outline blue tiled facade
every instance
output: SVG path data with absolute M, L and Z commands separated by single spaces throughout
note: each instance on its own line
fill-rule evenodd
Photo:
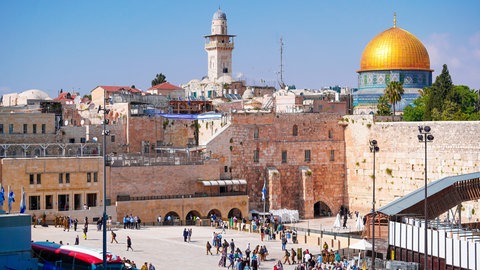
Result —
M 403 82 L 405 93 L 402 97 L 407 104 L 411 103 L 419 96 L 418 89 L 423 89 L 424 87 L 431 86 L 432 82 L 432 72 L 423 70 L 386 70 L 382 71 L 367 71 L 359 72 L 358 79 L 358 91 L 353 94 L 353 107 L 362 106 L 376 106 L 379 97 L 383 95 L 388 83 L 392 81 L 398 81 Z

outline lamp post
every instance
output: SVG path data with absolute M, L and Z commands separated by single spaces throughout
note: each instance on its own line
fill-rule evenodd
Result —
M 427 186 L 427 142 L 433 142 L 434 136 L 430 134 L 431 130 L 429 126 L 418 126 L 419 133 L 417 137 L 419 141 L 425 144 L 425 162 L 424 171 L 425 181 L 424 192 L 425 190 L 424 197 L 424 216 L 425 220 L 424 229 L 424 270 L 428 269 L 428 228 L 427 223 L 428 218 L 427 197 L 428 199 Z
M 372 197 L 373 195 L 372 206 L 372 269 L 375 269 L 375 215 L 376 217 L 375 202 L 376 204 L 375 195 L 375 153 L 379 151 L 379 148 L 376 140 L 370 140 L 370 150 L 373 154 L 373 177 L 372 175 L 373 183 L 373 189 L 372 187 L 373 192 Z
M 107 269 L 107 241 L 106 222 L 107 218 L 106 207 L 106 154 L 106 139 L 110 132 L 106 128 L 107 121 L 106 116 L 108 112 L 105 107 L 106 105 L 106 94 L 105 96 L 106 91 L 104 91 L 103 110 L 103 125 L 102 123 L 103 128 L 102 132 L 103 138 L 103 218 L 102 222 L 103 230 L 103 248 L 102 252 L 103 256 L 103 269 Z M 97 111 L 99 112 L 102 110 L 101 105 Z

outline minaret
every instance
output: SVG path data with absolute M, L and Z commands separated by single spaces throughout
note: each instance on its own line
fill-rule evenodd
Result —
M 232 72 L 232 52 L 234 48 L 234 39 L 235 35 L 228 35 L 227 28 L 227 20 L 226 15 L 222 10 L 218 9 L 213 16 L 212 22 L 211 35 L 205 36 L 206 42 L 205 46 L 208 56 L 208 77 L 211 81 L 215 81 L 223 76 L 227 76 L 231 78 Z

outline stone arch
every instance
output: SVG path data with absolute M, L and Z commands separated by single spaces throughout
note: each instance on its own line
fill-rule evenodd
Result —
M 212 214 L 215 214 L 217 218 L 221 218 L 222 217 L 221 214 L 220 210 L 216 209 L 212 209 L 208 212 L 207 217 L 210 218 Z
M 201 217 L 201 213 L 196 210 L 190 210 L 186 215 L 185 217 L 186 225 L 195 225 L 195 219 Z
M 175 221 L 181 220 L 180 219 L 180 215 L 174 211 L 169 211 L 165 216 L 165 224 L 168 225 L 173 225 Z M 172 217 L 171 218 L 169 222 L 168 217 Z
M 195 210 L 190 210 L 192 211 L 189 211 L 185 217 L 185 220 L 193 220 L 194 217 L 201 217 L 201 215 L 199 211 Z
M 239 219 L 243 218 L 241 210 L 237 208 L 233 208 L 229 211 L 228 215 L 228 219 L 229 218 L 233 217 L 236 216 L 238 220 Z
M 314 218 L 329 216 L 333 215 L 332 214 L 332 212 L 330 208 L 326 203 L 322 201 L 319 201 L 314 204 Z

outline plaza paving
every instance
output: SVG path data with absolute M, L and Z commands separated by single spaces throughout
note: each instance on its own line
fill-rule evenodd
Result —
M 118 244 L 110 244 L 111 236 L 107 231 L 108 250 L 120 257 L 125 257 L 135 262 L 139 269 L 144 262 L 153 263 L 157 269 L 216 269 L 221 255 L 205 255 L 205 248 L 206 242 L 211 241 L 213 232 L 221 232 L 221 230 L 210 227 L 190 226 L 185 227 L 177 226 L 146 226 L 138 230 L 118 228 L 113 230 L 117 233 Z M 83 224 L 79 225 L 77 231 L 63 231 L 63 228 L 53 226 L 32 228 L 32 241 L 52 241 L 73 244 L 78 234 L 80 238 L 80 245 L 102 249 L 102 231 L 97 231 L 96 225 L 90 225 L 87 240 L 83 240 L 81 228 Z M 241 232 L 237 230 L 230 229 L 223 236 L 229 243 L 232 238 L 238 247 L 244 252 L 249 242 L 252 249 L 257 245 L 266 245 L 269 252 L 268 261 L 262 263 L 259 269 L 272 269 L 275 262 L 283 256 L 279 239 L 261 242 L 259 233 Z M 334 218 L 323 218 L 313 220 L 303 221 L 294 225 L 298 227 L 331 231 L 345 232 L 349 230 L 333 228 Z M 305 232 L 299 232 L 299 244 L 294 244 L 289 241 L 287 248 L 296 248 L 308 249 L 313 253 L 318 253 L 320 249 L 315 239 L 318 235 L 311 234 L 312 241 L 304 244 Z M 192 238 L 190 243 L 183 242 L 182 232 L 184 228 L 192 228 Z M 133 251 L 126 251 L 126 237 L 131 236 Z M 349 228 L 354 228 L 355 220 L 348 220 Z M 330 237 L 325 236 L 321 240 L 330 243 Z M 284 269 L 294 269 L 293 265 L 287 265 Z M 346 247 L 345 239 L 340 240 L 335 241 L 343 241 L 342 246 Z

